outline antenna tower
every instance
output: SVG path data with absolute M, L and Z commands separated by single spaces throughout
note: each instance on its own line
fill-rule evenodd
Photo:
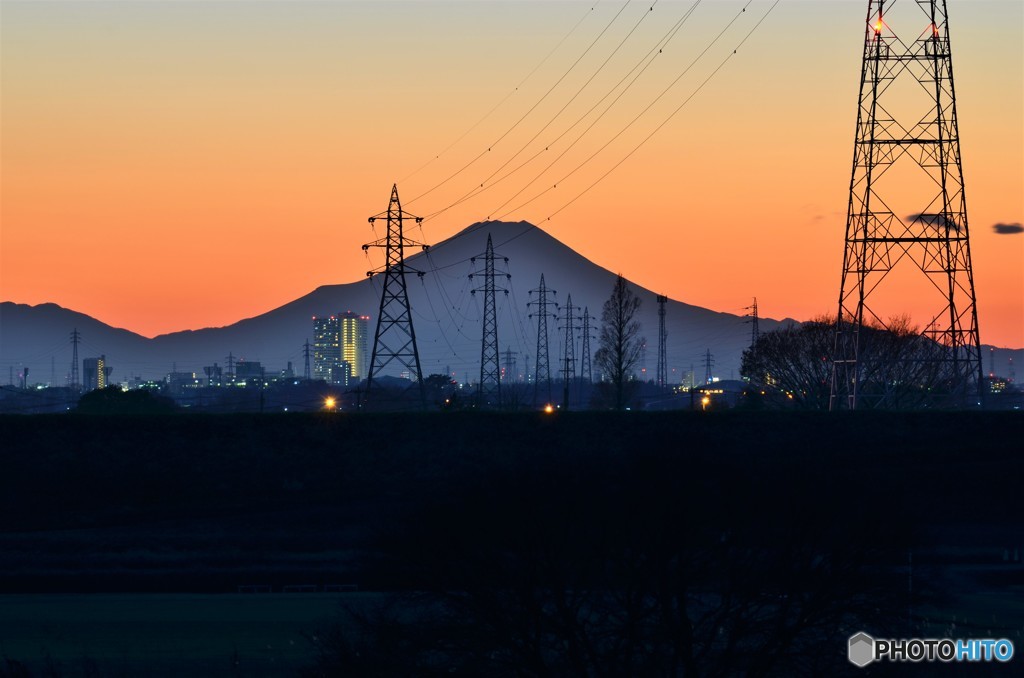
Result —
M 530 314 L 529 318 L 538 318 L 538 334 L 534 381 L 534 406 L 539 405 L 540 400 L 539 396 L 543 394 L 545 403 L 551 403 L 552 394 L 548 345 L 548 318 L 558 319 L 557 313 L 548 312 L 548 304 L 557 306 L 553 299 L 548 300 L 548 294 L 555 295 L 556 291 L 547 289 L 543 273 L 541 275 L 539 287 L 529 292 L 531 296 L 537 294 L 536 300 L 527 303 L 527 307 L 536 306 L 538 312 Z
M 405 247 L 419 247 L 425 252 L 429 247 L 405 237 L 403 231 L 404 219 L 413 219 L 418 225 L 423 220 L 401 209 L 397 185 L 393 186 L 388 210 L 367 219 L 371 225 L 379 218 L 387 218 L 387 233 L 385 237 L 363 246 L 364 252 L 371 247 L 384 248 L 386 254 L 383 268 L 367 272 L 368 278 L 383 272 L 384 280 L 364 398 L 368 401 L 372 388 L 374 376 L 378 376 L 393 362 L 404 368 L 415 381 L 419 390 L 421 408 L 426 408 L 426 398 L 406 285 L 406 270 L 411 271 L 422 277 L 423 273 L 410 268 L 405 264 Z
M 832 372 L 830 410 L 896 406 L 896 398 L 912 387 L 922 404 L 934 406 L 966 406 L 969 396 L 982 394 L 983 376 L 959 138 L 946 0 L 929 0 L 898 4 L 893 0 L 869 0 L 864 49 Z M 918 304 L 924 329 L 921 342 L 905 357 L 883 357 L 882 374 L 867 383 L 864 364 L 875 330 L 865 331 L 866 326 L 886 328 L 908 310 L 904 305 L 911 299 Z
M 497 288 L 495 284 L 495 255 L 490 234 L 488 234 L 486 249 L 483 255 L 484 268 L 469 274 L 470 281 L 477 275 L 484 275 L 484 286 L 470 290 L 472 295 L 481 290 L 484 296 L 484 307 L 481 352 L 481 362 L 480 381 L 478 389 L 478 407 L 501 407 L 501 386 L 495 293 L 500 289 L 507 296 L 509 292 L 507 288 Z M 506 272 L 502 271 L 507 280 L 512 277 Z M 472 257 L 470 262 L 475 264 L 477 257 Z M 508 264 L 508 258 L 504 257 L 504 263 Z
M 667 361 L 666 357 L 667 353 L 666 345 L 667 339 L 666 320 L 666 304 L 668 300 L 666 295 L 657 295 L 659 327 L 658 342 L 658 353 L 656 379 L 657 386 L 662 389 L 666 387 L 668 382 L 667 375 Z

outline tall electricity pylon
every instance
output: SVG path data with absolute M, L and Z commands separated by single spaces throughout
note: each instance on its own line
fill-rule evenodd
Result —
M 548 311 L 548 305 L 558 306 L 553 299 L 548 300 L 548 294 L 555 295 L 557 291 L 546 288 L 544 275 L 541 274 L 539 287 L 529 292 L 531 296 L 537 294 L 536 299 L 527 303 L 528 308 L 535 306 L 538 312 L 529 314 L 529 318 L 537 318 L 538 323 L 537 348 L 534 381 L 534 406 L 538 406 L 540 402 L 540 395 L 544 397 L 543 403 L 550 403 L 552 396 L 552 387 L 550 369 L 548 343 L 548 318 L 558 319 L 557 313 Z
M 364 251 L 372 247 L 384 248 L 386 253 L 384 268 L 367 272 L 368 278 L 383 272 L 384 278 L 370 364 L 364 398 L 369 401 L 374 377 L 379 376 L 385 368 L 394 363 L 404 368 L 415 382 L 419 391 L 421 407 L 425 408 L 426 400 L 419 357 L 406 286 L 406 272 L 410 271 L 422 277 L 423 273 L 410 268 L 405 264 L 405 247 L 420 247 L 425 252 L 429 246 L 404 237 L 403 220 L 412 219 L 419 224 L 423 219 L 404 211 L 401 206 L 396 185 L 393 185 L 388 210 L 367 219 L 371 225 L 378 219 L 387 218 L 387 232 L 385 237 L 362 246 Z
M 714 358 L 712 353 L 707 349 L 704 357 L 705 371 L 705 384 L 711 384 L 713 380 L 713 374 Z
M 471 289 L 471 294 L 483 292 L 484 304 L 482 331 L 480 381 L 477 394 L 477 406 L 481 408 L 490 407 L 501 407 L 500 357 L 497 330 L 496 291 L 500 290 L 507 296 L 509 292 L 507 288 L 497 288 L 495 282 L 495 255 L 490 234 L 488 234 L 486 249 L 483 255 L 484 268 L 469 274 L 470 281 L 477 275 L 484 275 L 484 286 Z M 501 271 L 508 281 L 511 277 L 507 272 Z M 475 263 L 478 257 L 471 257 L 471 263 Z M 506 265 L 509 258 L 503 257 Z
M 667 375 L 667 352 L 666 345 L 667 341 L 666 318 L 666 304 L 668 300 L 666 295 L 657 295 L 659 325 L 658 344 L 658 354 L 656 380 L 657 386 L 662 389 L 666 387 L 668 382 Z
M 833 361 L 830 410 L 897 406 L 896 399 L 912 391 L 927 406 L 964 406 L 982 391 L 983 377 L 947 15 L 945 0 L 917 0 L 908 4 L 888 0 L 869 0 Z M 907 326 L 907 302 L 918 304 L 923 333 L 915 350 L 877 358 L 879 374 L 867 375 L 865 361 L 880 330 Z

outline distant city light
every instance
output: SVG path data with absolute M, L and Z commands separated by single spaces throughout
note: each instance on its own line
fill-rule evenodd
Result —
M 554 406 L 551 404 L 547 404 L 544 408 L 544 412 L 548 414 L 552 414 L 555 410 Z
M 702 407 L 702 411 L 706 409 L 711 400 L 709 396 L 705 395 L 702 399 L 701 401 Z
M 336 406 L 336 399 L 333 397 L 327 397 L 324 402 L 325 409 L 329 411 L 335 410 Z

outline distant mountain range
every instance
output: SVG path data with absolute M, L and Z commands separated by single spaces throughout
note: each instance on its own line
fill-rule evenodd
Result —
M 369 352 L 380 300 L 381 276 L 346 284 L 326 285 L 278 308 L 224 327 L 182 331 L 148 338 L 53 304 L 29 305 L 2 302 L 0 310 L 0 381 L 28 366 L 30 383 L 65 383 L 71 360 L 70 332 L 77 328 L 82 335 L 79 358 L 105 355 L 116 382 L 133 377 L 160 378 L 172 370 L 202 373 L 202 368 L 215 362 L 223 366 L 229 353 L 248 361 L 260 361 L 270 374 L 285 368 L 289 361 L 300 376 L 303 369 L 303 342 L 312 339 L 312 317 L 351 311 L 371 316 L 368 340 Z M 590 309 L 592 331 L 591 350 L 596 351 L 601 309 L 613 286 L 615 274 L 580 255 L 539 228 L 526 222 L 484 222 L 471 225 L 451 238 L 407 258 L 407 266 L 427 273 L 422 277 L 409 274 L 407 284 L 424 375 L 454 371 L 459 379 L 478 378 L 481 347 L 482 298 L 469 292 L 483 282 L 467 275 L 480 266 L 469 261 L 484 252 L 488 234 L 511 277 L 498 282 L 510 292 L 498 298 L 499 351 L 513 350 L 519 373 L 532 372 L 536 351 L 536 322 L 528 318 L 530 291 L 537 288 L 541 274 L 561 305 L 571 295 L 573 305 Z M 741 353 L 750 344 L 750 326 L 744 318 L 669 299 L 666 314 L 669 380 L 682 382 L 692 367 L 698 380 L 704 379 L 704 351 L 713 353 L 713 376 L 738 379 Z M 656 292 L 632 285 L 642 301 L 640 316 L 648 346 L 645 364 L 650 379 L 655 378 L 658 333 Z M 561 324 L 553 320 L 549 324 L 549 348 L 552 374 L 556 376 L 565 332 L 557 329 Z M 765 332 L 793 320 L 761 318 L 759 327 Z M 1010 351 L 998 351 L 997 370 L 1004 367 Z

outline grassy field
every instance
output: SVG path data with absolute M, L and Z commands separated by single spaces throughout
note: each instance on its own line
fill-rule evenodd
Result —
M 318 631 L 337 622 L 344 605 L 360 605 L 377 594 L 272 593 L 268 594 L 49 594 L 0 596 L 0 658 L 17 658 L 41 676 L 50 668 L 60 675 L 81 675 L 93 670 L 101 675 L 148 676 L 219 675 L 270 676 L 288 675 L 311 663 L 315 655 L 314 639 Z
M 806 667 L 796 649 L 825 648 L 813 670 L 843 668 L 842 635 L 860 627 L 880 634 L 966 629 L 975 637 L 989 631 L 1017 640 L 1024 624 L 1020 595 L 1024 588 L 1024 503 L 1018 499 L 1024 472 L 1024 418 L 1018 413 L 817 414 L 756 412 L 644 413 L 321 415 L 109 417 L 49 416 L 0 418 L 0 654 L 44 670 L 48 656 L 67 675 L 280 675 L 292 673 L 318 656 L 307 638 L 344 600 L 360 604 L 411 592 L 433 596 L 421 619 L 370 621 L 361 636 L 332 635 L 333 654 L 321 676 L 345 666 L 347 674 L 404 674 L 431 662 L 469 674 L 508 675 L 508 669 L 539 661 L 526 674 L 561 673 L 577 665 L 618 666 L 626 674 L 643 673 L 670 643 L 673 656 L 690 656 L 703 676 L 755 670 L 781 676 Z M 648 634 L 629 653 L 619 646 L 625 609 Z M 360 594 L 282 594 L 283 586 L 359 585 Z M 565 638 L 588 635 L 587 653 L 564 655 Z M 236 594 L 245 583 L 270 586 L 274 594 Z M 682 613 L 692 629 L 680 651 L 677 629 Z M 715 633 L 736 633 L 727 657 Z M 784 637 L 786 652 L 763 653 Z M 627 591 L 644 593 L 624 609 Z

